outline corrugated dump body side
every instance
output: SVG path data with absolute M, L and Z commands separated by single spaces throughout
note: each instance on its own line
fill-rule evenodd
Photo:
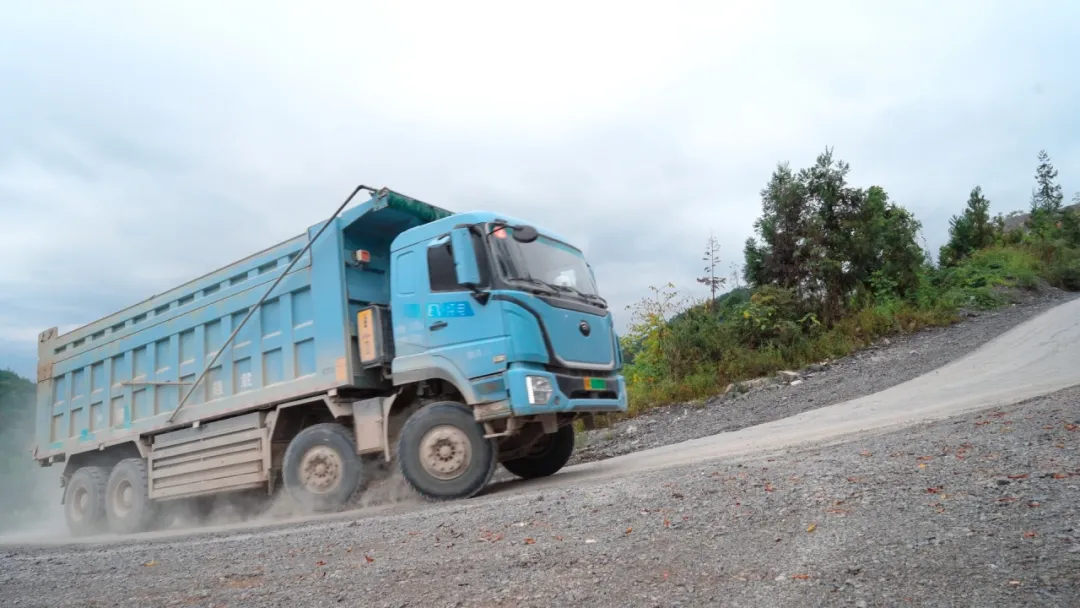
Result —
M 353 383 L 352 362 L 346 355 L 350 330 L 346 305 L 342 235 L 339 230 L 327 229 L 243 327 L 170 424 L 168 419 L 184 394 L 237 325 L 317 231 L 317 225 L 301 235 L 141 303 L 62 336 L 53 329 L 42 333 L 39 343 L 37 444 L 36 457 L 40 459 L 63 453 L 76 453 L 133 440 L 139 435 L 322 392 Z

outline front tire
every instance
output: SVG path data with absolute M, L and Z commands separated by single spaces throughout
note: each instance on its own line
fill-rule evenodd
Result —
M 408 418 L 402 429 L 398 445 L 399 466 L 404 477 L 418 493 L 432 500 L 450 500 L 472 497 L 483 489 L 490 480 L 497 466 L 496 447 L 493 440 L 485 439 L 483 427 L 475 420 L 473 412 L 465 405 L 454 402 L 437 402 L 426 406 Z
M 572 425 L 566 425 L 558 429 L 555 433 L 542 435 L 536 441 L 525 456 L 503 462 L 503 466 L 511 473 L 523 479 L 532 479 L 553 475 L 564 467 L 570 459 L 573 453 L 575 445 L 575 434 Z
M 106 514 L 105 501 L 108 469 L 97 466 L 86 466 L 76 470 L 66 485 L 64 496 L 65 517 L 69 531 L 75 536 L 85 536 L 104 532 L 106 525 Z
M 148 469 L 146 461 L 140 458 L 129 458 L 120 461 L 113 469 L 108 479 L 105 495 L 105 507 L 110 531 L 116 534 L 130 534 L 147 531 L 152 528 L 158 513 L 158 505 L 148 497 Z
M 283 462 L 283 478 L 285 489 L 301 509 L 307 512 L 324 512 L 335 511 L 346 505 L 355 492 L 362 486 L 363 470 L 361 460 L 356 453 L 355 442 L 349 429 L 337 423 L 320 423 L 304 429 L 293 438 L 285 452 Z

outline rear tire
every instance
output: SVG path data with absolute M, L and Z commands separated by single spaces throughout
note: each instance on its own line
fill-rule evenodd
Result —
M 570 459 L 573 453 L 575 445 L 575 435 L 572 424 L 560 428 L 554 433 L 540 436 L 530 449 L 528 454 L 522 457 L 503 462 L 503 466 L 511 473 L 523 479 L 531 479 L 549 476 L 554 474 L 563 468 Z
M 108 479 L 105 495 L 105 506 L 110 531 L 116 534 L 131 534 L 147 531 L 154 527 L 157 517 L 158 505 L 148 497 L 148 467 L 146 461 L 141 458 L 129 458 L 120 461 L 113 469 Z
M 361 487 L 363 480 L 363 467 L 360 457 L 356 454 L 355 441 L 349 429 L 337 423 L 320 423 L 304 429 L 293 438 L 285 452 L 282 467 L 284 485 L 291 498 L 304 512 L 327 512 L 337 510 L 346 505 L 355 492 Z
M 75 536 L 86 536 L 104 532 L 106 528 L 106 514 L 105 501 L 108 469 L 98 466 L 86 466 L 77 469 L 67 483 L 64 496 L 65 517 L 69 531 Z
M 403 426 L 398 444 L 399 465 L 404 477 L 416 491 L 427 498 L 435 500 L 449 500 L 472 497 L 483 489 L 490 480 L 497 466 L 495 440 L 485 439 L 483 427 L 476 421 L 473 412 L 465 405 L 454 402 L 438 402 L 427 405 L 408 418 Z

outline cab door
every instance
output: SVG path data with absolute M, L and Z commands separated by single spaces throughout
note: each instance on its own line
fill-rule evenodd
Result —
M 482 305 L 474 297 L 470 288 L 458 284 L 449 233 L 431 242 L 426 251 L 428 288 L 422 305 L 428 355 L 445 358 L 459 369 L 467 378 L 472 379 L 500 372 L 506 368 L 507 337 L 499 304 L 491 300 Z M 486 250 L 480 237 L 474 234 L 473 242 L 481 277 L 481 288 L 490 287 L 491 275 Z

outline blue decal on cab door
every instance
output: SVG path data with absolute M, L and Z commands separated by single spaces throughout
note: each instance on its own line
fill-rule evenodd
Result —
M 465 300 L 459 301 L 450 301 L 439 303 L 429 303 L 427 306 L 427 317 L 432 318 L 467 317 L 474 316 L 474 312 L 469 302 Z

